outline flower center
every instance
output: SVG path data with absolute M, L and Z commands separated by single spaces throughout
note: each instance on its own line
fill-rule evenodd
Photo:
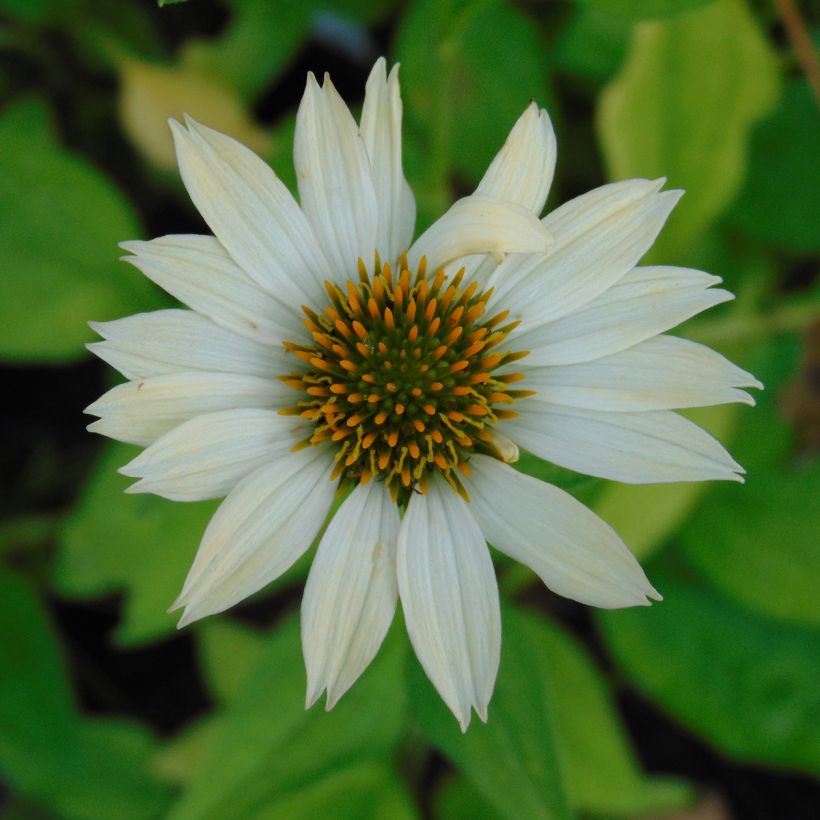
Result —
M 321 315 L 304 306 L 305 324 L 313 339 L 313 346 L 286 342 L 284 347 L 304 362 L 308 368 L 279 378 L 302 394 L 301 400 L 280 412 L 305 418 L 316 426 L 302 446 L 330 440 L 338 446 L 334 476 L 365 483 L 373 477 L 386 481 L 395 502 L 406 503 L 414 487 L 424 494 L 433 471 L 439 471 L 455 490 L 467 496 L 457 473 L 468 475 L 471 452 L 495 453 L 490 428 L 499 420 L 518 415 L 506 407 L 530 391 L 512 390 L 508 386 L 524 377 L 518 373 L 497 374 L 493 372 L 528 354 L 494 350 L 518 323 L 503 324 L 508 311 L 485 318 L 485 310 L 492 291 L 479 292 L 476 281 L 462 287 L 463 269 L 449 279 L 441 268 L 429 278 L 424 258 L 413 275 L 403 257 L 396 272 L 376 259 L 373 276 L 360 260 L 358 282 L 348 281 L 344 290 L 326 281 L 329 303 Z

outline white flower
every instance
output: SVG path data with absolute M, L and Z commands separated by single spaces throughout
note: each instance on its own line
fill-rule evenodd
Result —
M 214 236 L 174 236 L 124 243 L 131 263 L 192 310 L 162 310 L 93 326 L 105 340 L 90 347 L 129 379 L 87 408 L 100 418 L 88 429 L 147 448 L 121 471 L 140 480 L 129 489 L 185 501 L 227 496 L 209 524 L 176 606 L 185 608 L 180 626 L 234 605 L 285 572 L 314 542 L 340 489 L 350 491 L 319 542 L 302 603 L 302 634 L 310 705 L 326 690 L 329 709 L 352 684 L 378 651 L 400 597 L 412 644 L 428 676 L 465 730 L 473 708 L 485 720 L 499 661 L 501 629 L 497 586 L 487 542 L 533 569 L 553 591 L 597 607 L 625 607 L 661 598 L 614 530 L 564 491 L 513 470 L 518 445 L 567 468 L 624 482 L 660 482 L 739 478 L 742 470 L 715 439 L 672 410 L 752 399 L 739 388 L 758 385 L 754 378 L 709 349 L 663 332 L 729 296 L 708 273 L 671 267 L 637 267 L 680 195 L 661 191 L 662 181 L 632 180 L 600 187 L 540 219 L 555 164 L 555 140 L 547 113 L 530 104 L 473 194 L 459 201 L 413 243 L 415 204 L 401 167 L 399 76 L 379 59 L 370 76 L 359 126 L 327 78 L 321 89 L 311 74 L 298 112 L 294 153 L 300 201 L 299 205 L 267 165 L 236 141 L 192 121 L 172 126 L 182 178 Z

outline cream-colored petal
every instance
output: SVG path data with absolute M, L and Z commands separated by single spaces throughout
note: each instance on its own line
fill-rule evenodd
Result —
M 277 380 L 233 374 L 193 371 L 161 375 L 133 381 L 114 387 L 85 409 L 86 413 L 101 417 L 88 426 L 88 430 L 120 441 L 146 446 L 178 425 L 198 415 L 225 410 L 244 408 L 268 408 L 281 407 L 293 391 Z
M 501 631 L 498 591 L 491 559 L 482 534 L 468 504 L 441 479 L 434 479 L 427 495 L 414 494 L 410 499 L 399 533 L 397 563 L 399 590 L 408 631 L 414 649 L 426 673 L 465 731 L 470 721 L 472 707 L 485 722 L 498 667 Z
M 410 268 L 415 270 L 422 257 L 426 257 L 428 269 L 434 270 L 457 258 L 472 254 L 490 254 L 498 256 L 509 253 L 544 253 L 552 243 L 552 235 L 529 209 L 497 197 L 475 194 L 459 200 L 452 205 L 449 210 L 417 239 L 408 253 Z
M 308 678 L 307 705 L 311 705 L 327 690 L 327 709 L 331 708 L 357 679 L 375 656 L 393 619 L 398 593 L 396 574 L 396 544 L 400 523 L 398 510 L 383 482 L 372 481 L 364 486 L 358 485 L 337 511 L 323 536 L 312 564 L 302 600 L 301 619 L 302 644 Z
M 186 607 L 179 628 L 198 619 L 224 610 L 253 594 L 283 573 L 308 549 L 321 528 L 332 503 L 337 484 L 329 479 L 333 465 L 332 450 L 316 447 L 309 447 L 296 452 L 287 454 L 246 476 L 225 499 L 209 523 L 196 556 L 174 608 Z
M 262 344 L 223 328 L 194 311 L 171 309 L 133 315 L 119 320 L 101 323 L 91 322 L 91 327 L 105 339 L 87 346 L 91 351 L 131 380 L 181 371 L 202 370 L 250 375 L 266 378 L 291 372 L 294 363 L 283 347 Z
M 544 109 L 539 109 L 535 102 L 531 102 L 515 124 L 505 143 L 488 168 L 476 190 L 477 194 L 494 196 L 515 202 L 539 215 L 543 211 L 553 178 L 556 159 L 556 139 L 549 116 Z
M 744 481 L 740 475 L 743 471 L 718 441 L 696 425 L 672 411 L 614 412 L 565 407 L 537 401 L 537 397 L 521 400 L 515 407 L 521 411 L 518 418 L 500 423 L 501 429 L 519 444 L 542 458 L 578 472 L 629 483 L 662 483 L 684 481 L 727 480 Z
M 231 138 L 187 118 L 187 128 L 172 120 L 171 124 L 181 175 L 192 201 L 228 253 L 252 280 L 286 304 L 313 304 L 322 298 L 324 280 L 327 276 L 328 262 L 305 216 L 290 193 L 268 165 L 247 148 Z
M 543 210 L 553 178 L 556 158 L 556 140 L 547 112 L 532 102 L 517 121 L 504 144 L 490 165 L 476 190 L 475 194 L 495 196 L 517 203 L 539 215 Z M 500 260 L 481 254 L 473 254 L 455 259 L 447 265 L 447 275 L 453 275 L 460 269 L 464 269 L 464 281 L 477 280 L 480 286 L 484 286 Z
M 632 270 L 615 285 L 575 313 L 528 331 L 519 328 L 508 342 L 508 347 L 531 352 L 521 363 L 525 368 L 548 365 L 563 365 L 595 360 L 621 351 L 673 327 L 702 311 L 735 298 L 728 291 L 710 287 L 721 279 L 699 271 L 670 267 L 640 267 Z
M 217 324 L 255 341 L 280 347 L 283 339 L 298 341 L 305 336 L 302 313 L 298 305 L 287 306 L 275 299 L 250 279 L 229 256 L 216 238 L 202 235 L 171 235 L 148 241 L 131 241 L 122 243 L 121 248 L 135 255 L 122 258 L 174 297 Z
M 499 550 L 529 567 L 556 593 L 593 606 L 615 608 L 649 604 L 647 597 L 660 600 L 660 596 L 648 581 L 640 565 L 613 529 L 590 510 L 567 493 L 557 487 L 523 474 L 488 456 L 475 455 L 470 459 L 471 477 L 464 482 L 471 498 L 471 508 L 487 540 Z
M 301 205 L 324 249 L 332 267 L 324 276 L 339 282 L 357 275 L 357 261 L 360 257 L 368 266 L 372 265 L 376 248 L 379 212 L 367 149 L 355 121 L 327 75 L 321 89 L 311 72 L 297 115 L 294 142 L 294 160 Z
M 601 187 L 571 201 L 545 217 L 543 223 L 553 234 L 556 244 L 544 255 L 515 255 L 505 260 L 488 280 L 494 291 L 493 304 L 510 310 L 513 317 L 522 321 L 522 331 L 556 320 L 575 311 L 609 288 L 630 270 L 651 246 L 682 193 L 678 191 L 657 192 L 663 181 L 632 180 Z
M 298 441 L 310 435 L 302 421 L 280 415 L 273 410 L 251 409 L 230 410 L 197 416 L 167 432 L 119 471 L 125 475 L 141 479 L 128 488 L 127 492 L 150 492 L 176 501 L 192 501 L 224 497 L 244 477 L 258 468 L 287 454 Z
M 675 409 L 738 402 L 754 404 L 754 399 L 740 387 L 763 387 L 756 379 L 708 347 L 683 339 L 663 335 L 646 340 L 626 350 L 588 362 L 563 366 L 541 367 L 526 370 L 526 383 L 520 386 L 537 392 L 536 399 L 562 405 L 607 411 L 633 411 Z
M 376 245 L 383 260 L 393 262 L 409 247 L 414 230 L 416 210 L 415 199 L 403 173 L 401 139 L 402 109 L 398 73 L 399 65 L 394 65 L 388 77 L 384 58 L 379 58 L 373 68 L 367 82 L 360 124 L 360 130 L 370 160 L 373 183 L 378 204 L 379 217 Z

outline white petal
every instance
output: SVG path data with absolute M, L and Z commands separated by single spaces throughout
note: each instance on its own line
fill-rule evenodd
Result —
M 304 335 L 303 316 L 298 305 L 287 307 L 264 291 L 243 272 L 214 237 L 195 235 L 171 235 L 148 241 L 133 241 L 121 243 L 121 248 L 135 255 L 124 259 L 169 293 L 218 325 L 260 342 L 280 346 L 283 339 L 297 340 Z
M 266 163 L 236 140 L 186 118 L 188 129 L 170 120 L 181 175 L 192 201 L 227 252 L 249 276 L 263 288 L 287 304 L 311 304 L 323 295 L 323 282 L 327 275 L 328 264 L 304 215 L 288 190 Z
M 185 422 L 159 438 L 138 456 L 119 470 L 125 475 L 142 479 L 128 488 L 127 492 L 150 492 L 176 501 L 191 501 L 224 497 L 242 478 L 265 464 L 286 454 L 301 438 L 305 438 L 304 423 L 265 409 L 237 409 L 202 415 Z
M 588 361 L 619 352 L 675 326 L 702 311 L 735 298 L 728 291 L 709 287 L 721 279 L 699 271 L 672 267 L 640 267 L 632 270 L 615 285 L 577 312 L 527 332 L 518 331 L 509 339 L 508 346 L 531 351 L 520 363 L 525 368 L 544 365 L 562 365 Z
M 744 472 L 718 441 L 693 423 L 671 411 L 610 412 L 564 407 L 528 398 L 516 405 L 522 412 L 518 418 L 503 423 L 503 430 L 518 443 L 542 458 L 581 473 L 631 483 L 657 483 L 710 480 L 744 480 L 737 474 Z
M 376 654 L 393 619 L 398 592 L 396 576 L 396 544 L 400 523 L 398 510 L 384 484 L 372 480 L 368 485 L 356 487 L 334 516 L 323 536 L 312 564 L 302 600 L 301 619 L 302 644 L 308 679 L 307 706 L 311 705 L 327 689 L 327 709 L 331 708 L 363 672 Z
M 332 452 L 326 448 L 309 447 L 294 453 L 289 453 L 245 477 L 223 502 L 211 520 L 174 608 L 186 607 L 180 627 L 207 615 L 222 611 L 259 590 L 287 570 L 310 546 L 322 526 L 335 494 L 337 483 L 330 480 L 333 463 Z
M 552 183 L 556 158 L 556 140 L 548 114 L 533 101 L 518 120 L 509 135 L 504 145 L 493 160 L 476 190 L 476 194 L 495 196 L 520 204 L 538 215 L 542 212 Z M 499 263 L 493 258 L 478 253 L 456 259 L 447 266 L 447 275 L 453 275 L 462 267 L 465 271 L 465 281 L 477 280 L 482 287 Z
M 590 605 L 611 608 L 648 604 L 647 596 L 660 600 L 660 596 L 650 584 L 638 562 L 612 528 L 585 506 L 561 489 L 521 473 L 488 456 L 474 455 L 469 463 L 473 474 L 464 483 L 471 497 L 471 508 L 487 540 L 499 550 L 529 567 L 556 593 Z
M 532 102 L 514 125 L 504 145 L 493 160 L 476 189 L 476 193 L 498 197 L 515 202 L 540 215 L 544 207 L 553 178 L 556 159 L 556 139 L 548 113 Z
M 398 65 L 394 65 L 388 78 L 384 58 L 379 58 L 373 68 L 367 82 L 360 126 L 360 131 L 368 152 L 379 212 L 376 246 L 383 260 L 392 262 L 409 247 L 414 229 L 416 210 L 413 194 L 403 174 L 401 140 L 402 107 L 398 74 Z
M 297 115 L 294 142 L 294 161 L 301 204 L 333 267 L 324 275 L 339 280 L 355 275 L 359 257 L 370 267 L 374 257 L 379 219 L 378 205 L 366 147 L 352 116 L 327 75 L 321 89 L 311 72 Z
M 100 416 L 99 420 L 87 426 L 89 430 L 125 442 L 146 446 L 178 425 L 198 415 L 225 410 L 243 408 L 269 408 L 281 406 L 293 391 L 277 380 L 231 374 L 199 371 L 167 374 L 130 382 L 114 387 L 84 410 L 88 414 Z
M 116 321 L 89 324 L 106 340 L 86 346 L 99 357 L 117 369 L 130 380 L 186 370 L 202 370 L 250 375 L 267 378 L 291 372 L 295 363 L 283 347 L 260 344 L 217 325 L 194 311 L 171 309 L 133 315 Z
M 500 648 L 500 615 L 497 585 L 491 559 L 482 534 L 466 502 L 441 480 L 432 481 L 427 495 L 412 495 L 399 532 L 397 564 L 399 589 L 408 631 L 414 649 L 426 673 L 465 731 L 470 721 L 472 706 L 484 721 L 497 673 Z
M 552 242 L 551 234 L 530 210 L 522 206 L 496 197 L 476 194 L 459 200 L 439 219 L 418 238 L 408 253 L 410 268 L 415 270 L 422 257 L 427 257 L 427 269 L 434 270 L 457 258 L 471 254 L 544 253 Z
M 570 314 L 610 287 L 632 268 L 651 246 L 681 194 L 678 190 L 656 193 L 663 181 L 632 180 L 602 187 L 571 201 L 547 216 L 542 222 L 555 236 L 555 244 L 545 255 L 513 256 L 504 261 L 490 278 L 489 285 L 495 288 L 494 303 L 510 310 L 514 318 L 523 320 L 522 331 Z
M 537 391 L 536 400 L 569 406 L 612 411 L 633 411 L 671 409 L 739 402 L 754 404 L 753 398 L 739 387 L 762 386 L 754 377 L 734 365 L 718 353 L 700 344 L 670 336 L 657 336 L 623 351 L 588 362 L 565 366 L 535 368 L 526 370 L 526 384 L 521 386 Z

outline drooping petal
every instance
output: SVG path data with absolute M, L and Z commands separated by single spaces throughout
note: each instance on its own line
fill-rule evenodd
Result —
M 283 347 L 262 344 L 223 328 L 194 311 L 170 309 L 134 315 L 110 322 L 90 323 L 91 327 L 105 339 L 101 342 L 92 343 L 86 346 L 98 356 L 131 380 L 181 371 L 202 370 L 258 376 L 264 378 L 289 372 L 294 366 Z
M 555 135 L 547 112 L 532 102 L 519 118 L 476 189 L 475 194 L 494 196 L 517 203 L 540 215 L 544 207 L 553 179 L 556 157 L 556 144 Z M 448 264 L 447 271 L 451 276 L 463 267 L 466 281 L 475 279 L 483 286 L 499 263 L 492 257 L 481 254 L 472 254 L 454 260 Z
M 383 260 L 393 262 L 409 247 L 414 229 L 416 209 L 414 196 L 404 176 L 402 165 L 401 135 L 402 111 L 398 73 L 399 65 L 394 65 L 387 77 L 385 58 L 379 58 L 371 71 L 367 82 L 360 124 L 360 130 L 370 160 L 373 183 L 379 211 L 376 245 Z
M 542 458 L 581 473 L 629 483 L 662 483 L 682 481 L 727 480 L 744 481 L 740 475 L 743 471 L 717 440 L 696 425 L 672 411 L 612 412 L 566 407 L 538 401 L 537 397 L 521 400 L 515 407 L 522 412 L 518 418 L 500 423 L 504 431 L 519 444 Z
M 192 501 L 223 497 L 244 477 L 263 465 L 284 455 L 300 440 L 299 429 L 304 423 L 266 409 L 236 409 L 196 416 L 162 436 L 119 471 L 125 475 L 142 479 L 129 487 L 127 492 L 150 492 L 176 501 Z M 306 436 L 302 429 L 301 438 Z
M 615 285 L 575 313 L 526 332 L 517 332 L 509 344 L 531 352 L 522 362 L 522 366 L 562 365 L 590 361 L 619 352 L 675 326 L 698 313 L 734 298 L 730 292 L 710 286 L 722 280 L 700 271 L 671 267 L 638 267 L 629 272 Z
M 560 405 L 610 411 L 633 411 L 675 409 L 738 402 L 754 404 L 753 398 L 739 387 L 763 387 L 752 375 L 735 366 L 724 357 L 707 347 L 684 339 L 662 335 L 644 341 L 626 350 L 588 362 L 564 366 L 540 367 L 526 370 L 526 389 L 537 390 L 537 399 Z
M 477 194 L 494 196 L 517 203 L 540 215 L 544 207 L 553 178 L 556 159 L 556 139 L 549 116 L 544 109 L 540 109 L 532 101 L 513 127 L 505 143 L 488 168 L 476 190 Z
M 329 480 L 333 463 L 332 452 L 326 448 L 310 447 L 294 453 L 288 453 L 245 477 L 226 498 L 209 523 L 196 556 L 174 608 L 186 607 L 179 627 L 210 614 L 222 611 L 254 593 L 282 574 L 308 549 L 321 528 L 332 502 L 337 483 Z
M 268 165 L 251 151 L 232 138 L 199 124 L 188 118 L 187 129 L 175 121 L 171 121 L 180 172 L 191 199 L 224 248 L 246 273 L 265 290 L 289 304 L 312 304 L 322 296 L 328 263 L 306 218 L 290 193 Z
M 500 654 L 500 615 L 497 585 L 490 556 L 480 529 L 467 503 L 441 479 L 431 482 L 428 495 L 412 495 L 399 532 L 397 564 L 399 589 L 409 635 L 415 651 L 426 673 L 465 731 L 469 723 L 473 707 L 484 721 L 495 680 Z
M 593 606 L 615 608 L 648 604 L 647 597 L 660 599 L 637 561 L 612 528 L 585 506 L 561 489 L 523 474 L 489 456 L 475 455 L 470 459 L 471 477 L 464 482 L 471 497 L 471 507 L 486 539 L 499 550 L 529 567 L 556 593 Z
M 280 407 L 292 391 L 277 380 L 235 374 L 194 371 L 161 375 L 122 384 L 113 388 L 85 409 L 86 413 L 99 416 L 87 429 L 120 441 L 146 446 L 178 425 L 198 415 L 231 409 Z
M 609 288 L 633 267 L 651 246 L 682 193 L 678 191 L 657 192 L 663 181 L 632 180 L 601 187 L 571 201 L 545 217 L 543 223 L 554 235 L 555 243 L 546 255 L 513 256 L 504 261 L 488 280 L 495 290 L 493 302 L 510 310 L 513 317 L 522 320 L 523 331 L 570 314 Z
M 426 257 L 428 268 L 434 270 L 457 258 L 472 254 L 487 254 L 526 253 L 543 254 L 553 242 L 551 234 L 530 210 L 520 205 L 495 197 L 476 194 L 459 200 L 439 219 L 418 238 L 408 253 L 410 270 L 416 269 L 422 257 Z
M 171 295 L 219 325 L 246 337 L 263 343 L 280 346 L 283 339 L 299 340 L 305 333 L 302 314 L 298 305 L 287 306 L 274 298 L 250 279 L 229 256 L 215 237 L 197 235 L 171 235 L 148 241 L 133 241 L 121 243 L 121 247 L 135 256 L 122 257 Z
M 327 709 L 331 708 L 363 672 L 376 654 L 393 619 L 398 593 L 396 574 L 396 545 L 400 523 L 398 511 L 383 483 L 372 481 L 366 485 L 358 485 L 336 513 L 321 540 L 308 577 L 302 601 L 301 620 L 302 642 L 308 679 L 307 706 L 311 705 L 327 689 Z
M 341 281 L 355 274 L 359 257 L 370 267 L 374 258 L 379 220 L 379 209 L 366 147 L 355 121 L 327 75 L 321 88 L 311 72 L 297 114 L 294 141 L 294 160 L 301 205 L 333 268 L 325 272 L 325 278 L 335 277 Z

